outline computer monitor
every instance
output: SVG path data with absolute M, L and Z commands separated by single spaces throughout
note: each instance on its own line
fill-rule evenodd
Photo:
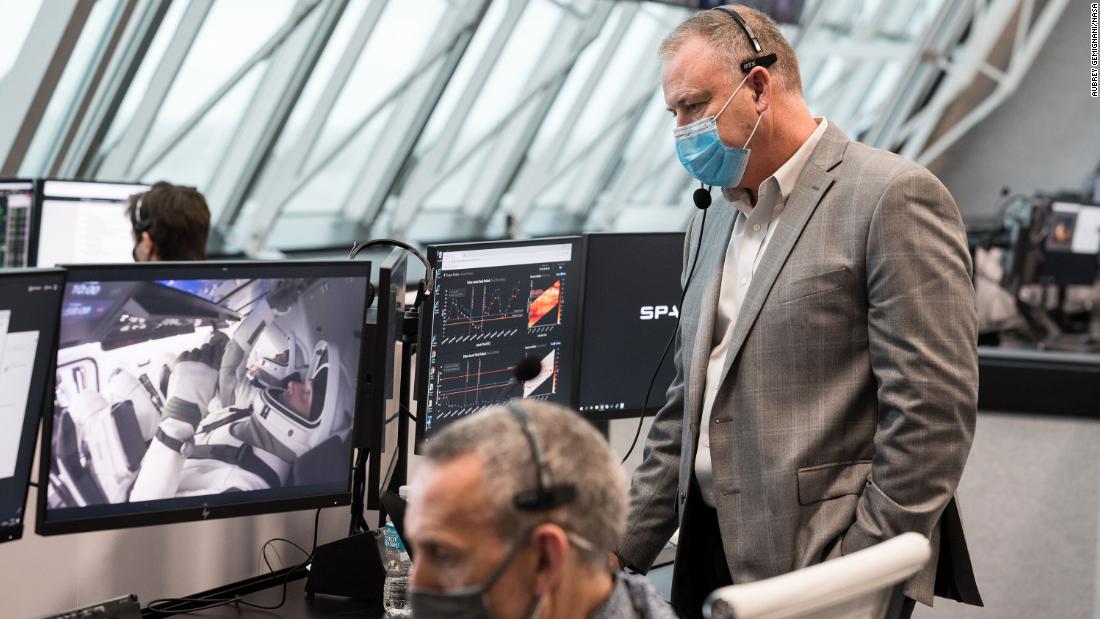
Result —
M 680 284 L 684 233 L 592 234 L 587 237 L 584 303 L 581 335 L 578 410 L 589 419 L 600 420 L 640 416 L 645 399 L 646 392 L 665 346 L 676 328 L 682 291 Z M 647 411 L 652 414 L 665 403 L 667 389 L 675 375 L 673 354 L 671 350 L 662 363 L 649 398 Z
M 47 179 L 39 183 L 35 214 L 35 234 L 37 238 L 36 263 L 39 267 L 66 264 L 122 263 L 132 262 L 133 240 L 131 223 L 125 212 L 129 197 L 147 190 L 148 186 L 144 184 L 57 180 Z
M 369 352 L 366 359 L 367 373 L 367 396 L 365 409 L 359 418 L 365 422 L 357 425 L 356 444 L 377 451 L 385 450 L 384 421 L 397 412 L 399 391 L 394 382 L 398 375 L 395 370 L 397 345 L 401 337 L 404 317 L 407 268 L 407 252 L 396 247 L 379 265 L 376 300 L 368 310 L 366 344 Z
M 22 536 L 24 512 L 41 413 L 50 381 L 50 359 L 53 353 L 64 282 L 64 272 L 60 270 L 13 270 L 0 273 L 0 543 L 17 539 Z
M 1100 206 L 1061 201 L 1052 201 L 1047 213 L 1046 234 L 1041 258 L 1038 262 L 1036 277 L 1037 281 L 1047 283 L 1089 285 L 1095 283 L 1100 265 Z
M 34 181 L 27 179 L 0 179 L 0 267 L 7 268 L 25 267 L 31 265 L 31 218 L 34 193 Z
M 448 424 L 489 406 L 520 397 L 570 404 L 575 396 L 576 344 L 584 267 L 583 240 L 577 236 L 552 239 L 481 244 L 460 244 L 429 247 L 429 258 L 434 274 L 434 287 L 429 298 L 431 305 L 422 314 L 416 390 L 418 405 L 417 424 L 418 444 L 431 439 L 432 434 Z M 512 375 L 516 365 L 528 357 L 540 360 L 542 371 L 534 378 L 519 385 Z
M 370 262 L 162 263 L 70 267 L 62 307 L 55 369 L 56 403 L 44 422 L 37 529 L 41 535 L 341 505 L 350 502 L 353 423 L 361 403 L 363 341 Z

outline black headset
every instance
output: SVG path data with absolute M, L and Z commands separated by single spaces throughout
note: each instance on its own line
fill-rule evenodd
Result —
M 135 234 L 139 237 L 145 232 L 152 228 L 152 221 L 149 217 L 142 217 L 143 197 L 138 197 L 131 214 L 131 224 Z
M 741 63 L 740 67 L 742 71 L 746 73 L 756 66 L 769 67 L 777 61 L 777 57 L 775 53 L 762 54 L 762 48 L 751 29 L 742 17 L 733 8 L 727 7 L 715 7 L 713 10 L 719 11 L 728 15 L 734 20 L 744 33 L 750 42 L 754 52 L 755 56 L 751 59 Z
M 513 498 L 513 504 L 518 510 L 530 512 L 550 510 L 570 503 L 576 498 L 576 485 L 571 483 L 554 484 L 549 470 L 542 458 L 539 442 L 529 428 L 527 414 L 517 400 L 506 402 L 506 407 L 516 419 L 528 443 L 536 470 L 536 487 L 517 493 Z

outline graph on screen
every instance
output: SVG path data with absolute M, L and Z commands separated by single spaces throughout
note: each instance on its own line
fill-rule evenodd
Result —
M 574 261 L 572 243 L 523 245 L 518 243 L 486 249 L 440 252 L 433 311 L 425 423 L 428 430 L 515 397 L 566 401 L 568 388 L 568 368 L 562 364 L 572 354 L 565 342 L 572 342 L 575 281 L 579 281 L 579 267 Z M 526 358 L 538 359 L 541 369 L 537 376 L 521 384 L 513 378 L 516 365 Z

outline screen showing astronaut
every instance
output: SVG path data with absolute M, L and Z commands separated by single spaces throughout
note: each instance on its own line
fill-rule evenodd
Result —
M 367 276 L 270 279 L 203 279 L 140 281 L 69 281 L 63 301 L 56 374 L 56 404 L 53 418 L 47 508 L 51 519 L 87 517 L 89 509 L 103 515 L 342 493 L 349 488 L 352 429 L 367 284 Z

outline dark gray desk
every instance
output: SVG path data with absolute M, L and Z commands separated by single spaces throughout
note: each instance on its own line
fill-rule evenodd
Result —
M 318 595 L 312 600 L 307 599 L 304 589 L 305 578 L 289 582 L 287 589 L 286 603 L 280 608 L 275 610 L 263 610 L 241 605 L 230 605 L 173 616 L 179 617 L 226 618 L 271 618 L 276 617 L 322 619 L 353 616 L 368 619 L 380 619 L 384 616 L 382 612 L 373 611 L 364 603 L 346 599 Z M 265 605 L 273 605 L 278 604 L 282 595 L 282 585 L 244 596 L 250 602 Z

